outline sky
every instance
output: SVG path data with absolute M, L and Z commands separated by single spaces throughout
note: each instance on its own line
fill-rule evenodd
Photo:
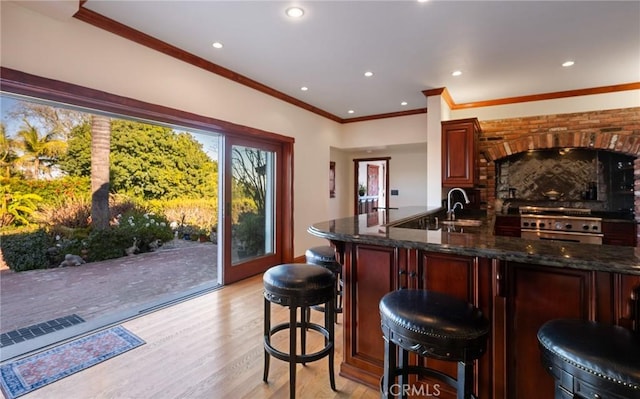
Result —
M 2 95 L 0 98 L 0 110 L 1 120 L 4 124 L 7 132 L 11 135 L 15 134 L 19 130 L 20 126 L 20 121 L 17 121 L 9 119 L 7 113 L 12 109 L 16 102 L 17 101 L 12 98 Z

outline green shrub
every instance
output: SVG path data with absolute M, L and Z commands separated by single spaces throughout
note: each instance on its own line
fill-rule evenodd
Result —
M 119 219 L 118 217 L 118 225 L 113 229 L 120 231 L 121 234 L 129 239 L 128 245 L 124 248 L 132 247 L 135 239 L 140 252 L 148 252 L 155 241 L 158 240 L 163 243 L 169 241 L 173 238 L 173 233 L 166 218 L 152 213 L 142 213 L 135 211 L 124 213 Z
M 134 232 L 129 230 L 116 228 L 108 228 L 108 229 L 92 231 L 89 236 L 84 242 L 84 246 L 86 249 L 86 262 L 92 262 L 118 258 L 126 254 L 126 249 L 132 246 L 134 238 Z
M 5 231 L 0 236 L 0 248 L 5 261 L 9 268 L 15 271 L 21 271 L 37 269 L 44 269 L 49 267 L 49 262 L 47 258 L 46 252 L 49 245 L 49 238 L 44 229 L 36 228 L 38 229 L 25 229 L 15 230 L 11 232 Z
M 15 226 L 26 226 L 30 224 L 30 216 L 34 213 L 37 208 L 37 203 L 43 199 L 39 196 L 31 193 L 23 193 L 14 189 L 10 184 L 0 184 L 0 227 Z
M 238 248 L 238 252 L 244 257 L 259 256 L 264 254 L 265 242 L 265 220 L 264 216 L 254 212 L 243 212 L 238 217 L 238 224 L 233 226 L 233 235 L 235 243 Z
M 67 176 L 51 180 L 33 180 L 17 178 L 6 179 L 7 184 L 11 186 L 12 190 L 27 193 L 35 194 L 41 197 L 44 204 L 55 205 L 60 205 L 64 203 L 67 198 L 83 198 L 90 201 L 90 179 L 87 177 L 76 177 Z
M 88 235 L 88 229 L 78 229 L 67 236 L 59 234 L 56 234 L 52 231 L 49 235 L 49 240 L 50 244 L 46 251 L 47 259 L 50 267 L 58 267 L 65 259 L 65 254 L 73 254 L 83 257 L 85 246 L 85 241 Z

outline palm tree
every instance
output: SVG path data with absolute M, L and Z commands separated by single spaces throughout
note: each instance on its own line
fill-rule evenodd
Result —
M 16 158 L 15 148 L 15 141 L 7 136 L 6 129 L 4 124 L 0 124 L 0 169 L 2 169 L 6 178 L 10 178 L 11 168 Z
M 31 166 L 31 174 L 34 179 L 38 179 L 42 172 L 50 172 L 50 165 L 54 163 L 57 157 L 65 153 L 67 146 L 67 142 L 57 138 L 57 132 L 51 132 L 41 136 L 37 128 L 29 123 L 25 118 L 24 123 L 24 128 L 17 133 L 16 147 L 23 153 L 17 158 L 17 162 Z
M 109 172 L 110 164 L 110 141 L 111 131 L 110 120 L 108 117 L 97 115 L 92 115 L 91 124 L 91 186 L 92 194 L 91 223 L 94 229 L 106 229 L 109 225 L 109 202 L 110 180 Z

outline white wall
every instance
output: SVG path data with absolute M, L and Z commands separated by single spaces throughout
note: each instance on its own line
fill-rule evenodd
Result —
M 418 206 L 427 206 L 427 172 L 426 141 L 422 143 L 416 143 L 411 145 L 391 146 L 386 149 L 376 150 L 372 152 L 364 151 L 354 151 L 349 153 L 351 167 L 350 171 L 352 177 L 354 165 L 353 159 L 364 158 L 390 157 L 389 164 L 389 189 L 398 190 L 399 195 L 396 196 L 390 195 L 388 199 L 388 207 Z M 352 186 L 350 192 L 353 199 L 353 176 L 350 180 Z
M 330 160 L 336 163 L 336 180 L 335 182 L 336 188 L 335 192 L 336 196 L 329 199 L 329 212 L 327 216 L 324 220 L 331 220 L 346 217 L 352 215 L 353 191 L 352 187 L 353 175 L 352 161 L 349 153 L 345 151 L 332 147 L 330 150 Z
M 427 139 L 427 119 L 426 114 L 417 114 L 408 116 L 367 121 L 343 124 L 342 126 L 340 140 L 335 144 L 337 148 L 354 150 L 372 147 L 381 148 L 387 146 L 392 146 L 406 144 L 425 143 Z

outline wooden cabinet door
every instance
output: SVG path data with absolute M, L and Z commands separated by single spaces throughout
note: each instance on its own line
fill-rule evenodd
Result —
M 603 221 L 602 224 L 603 240 L 603 244 L 613 245 L 632 246 L 636 245 L 636 222 L 613 222 Z
M 471 117 L 471 119 L 448 121 L 442 122 L 442 185 L 446 187 L 473 187 L 477 182 L 477 136 L 480 130 L 477 119 Z
M 487 318 L 491 320 L 491 270 L 490 260 L 473 257 L 439 253 L 421 252 L 417 264 L 417 270 L 409 269 L 408 274 L 409 288 L 424 289 L 446 293 L 454 297 L 472 304 L 481 309 Z M 492 376 L 491 353 L 491 343 L 488 339 L 488 351 L 474 365 L 474 375 L 478 377 L 473 381 L 474 391 L 478 397 L 491 397 L 491 382 Z M 428 358 L 420 358 L 420 364 L 432 368 L 449 375 L 455 377 L 457 373 L 457 363 L 444 361 Z M 443 392 L 443 397 L 455 397 L 454 391 L 441 384 L 440 388 Z M 412 279 L 417 282 L 414 287 L 411 283 Z M 433 383 L 437 383 L 434 379 Z
M 507 380 L 508 398 L 529 399 L 554 398 L 554 381 L 541 364 L 536 331 L 548 320 L 559 318 L 592 319 L 596 310 L 590 305 L 595 303 L 593 272 L 513 263 L 508 263 L 506 269 L 506 342 L 506 359 L 505 376 Z
M 379 302 L 385 294 L 399 288 L 398 271 L 402 264 L 406 264 L 406 257 L 407 251 L 402 249 L 361 244 L 347 244 L 350 258 L 345 264 L 344 283 L 345 298 L 344 321 L 343 327 L 345 344 L 344 355 L 344 361 L 341 367 L 341 373 L 362 381 L 373 387 L 377 386 L 383 370 L 384 350 L 379 309 Z
M 500 236 L 521 237 L 521 229 L 520 222 L 521 220 L 519 216 L 513 216 L 495 215 L 494 234 Z

